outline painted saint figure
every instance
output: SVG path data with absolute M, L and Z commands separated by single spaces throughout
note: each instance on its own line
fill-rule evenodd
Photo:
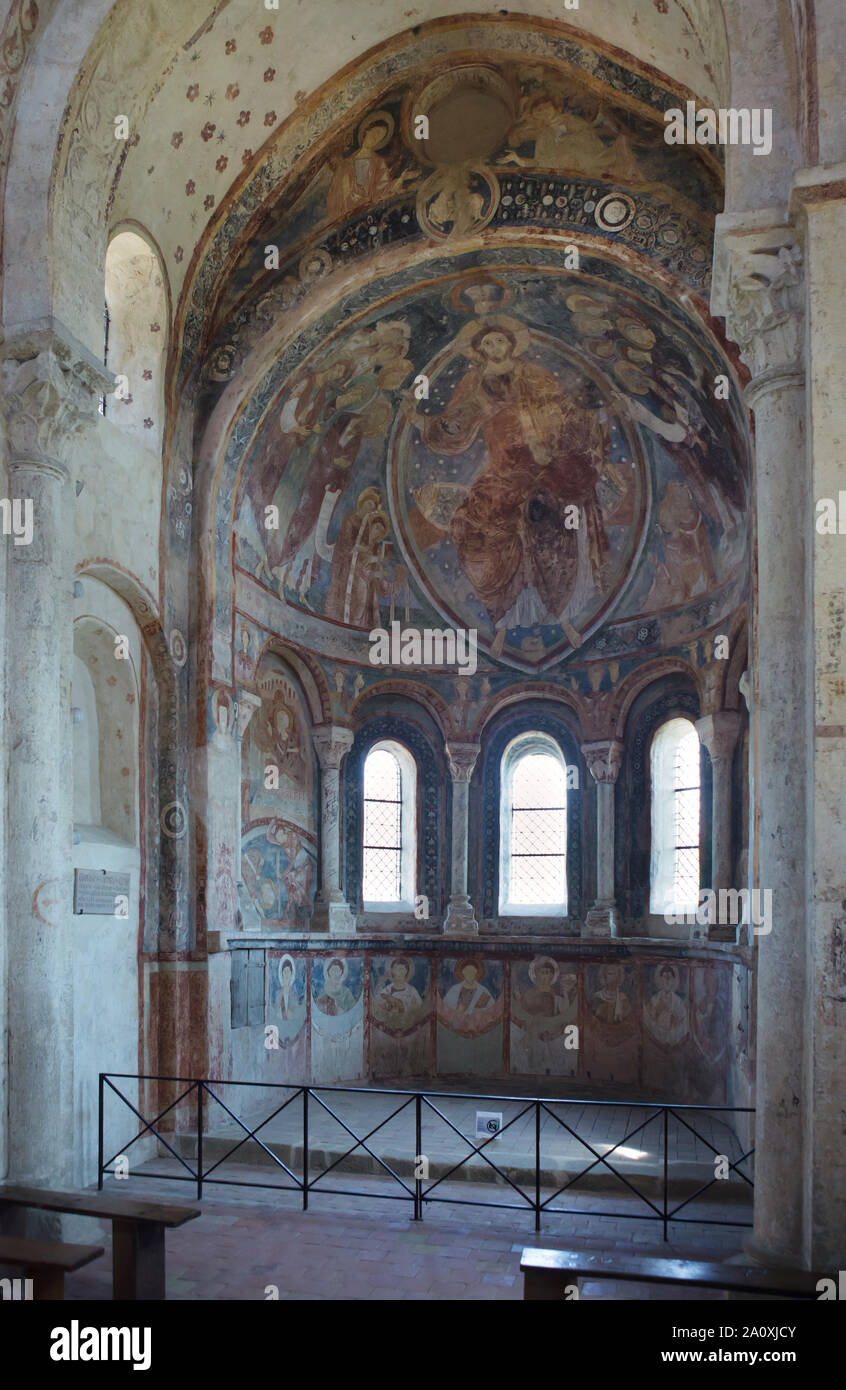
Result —
M 574 646 L 582 642 L 571 621 L 592 591 L 603 587 L 609 547 L 596 488 L 609 447 L 608 432 L 589 384 L 575 376 L 569 391 L 555 375 L 525 359 L 530 337 L 524 326 L 512 318 L 500 316 L 466 326 L 457 337 L 455 347 L 474 364 L 464 375 L 441 413 L 423 416 L 421 428 L 426 445 L 441 456 L 465 453 L 481 434 L 486 447 L 484 465 L 450 519 L 449 531 L 463 569 L 497 630 L 491 654 L 501 654 L 507 630 L 539 623 L 560 624 Z M 568 506 L 578 508 L 578 527 L 565 525 Z
M 390 970 L 390 981 L 386 983 L 380 991 L 379 998 L 384 1011 L 393 1014 L 403 1014 L 422 1005 L 422 998 L 415 986 L 410 983 L 411 963 L 405 958 L 397 958 L 391 961 Z
M 353 994 L 344 983 L 346 972 L 346 965 L 340 958 L 333 958 L 327 962 L 324 973 L 324 990 L 316 999 L 317 1006 L 325 1015 L 332 1016 L 348 1012 L 354 1007 L 355 1001 Z
M 468 1015 L 479 1009 L 491 1008 L 493 1001 L 492 995 L 481 982 L 484 971 L 481 963 L 473 959 L 459 961 L 456 972 L 459 977 L 458 982 L 449 989 L 444 997 L 444 1005 L 458 1013 Z

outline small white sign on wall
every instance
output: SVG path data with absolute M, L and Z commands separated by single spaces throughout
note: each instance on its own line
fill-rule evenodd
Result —
M 491 1138 L 502 1129 L 502 1113 L 476 1111 L 476 1139 Z

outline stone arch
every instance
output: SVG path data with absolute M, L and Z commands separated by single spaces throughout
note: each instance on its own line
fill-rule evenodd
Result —
M 475 896 L 480 917 L 489 919 L 498 917 L 500 870 L 501 773 L 503 754 L 514 738 L 523 733 L 536 732 L 548 735 L 558 746 L 568 767 L 575 767 L 578 772 L 578 786 L 568 786 L 567 805 L 567 934 L 578 935 L 577 922 L 585 910 L 584 873 L 586 819 L 585 802 L 586 767 L 581 751 L 575 706 L 571 702 L 536 699 L 524 692 L 518 702 L 502 702 L 495 716 L 486 722 L 482 735 L 482 747 L 470 796 L 475 798 L 477 814 L 471 816 L 470 863 L 475 865 Z M 518 930 L 525 929 L 525 924 L 518 919 Z
M 444 740 L 450 732 L 456 732 L 449 706 L 444 698 L 436 690 L 428 688 L 416 681 L 399 679 L 380 682 L 361 691 L 348 711 L 350 719 L 355 720 L 364 716 L 363 712 L 367 702 L 377 697 L 390 696 L 394 695 L 404 697 L 422 706 L 431 717 Z
M 682 657 L 669 655 L 654 660 L 632 672 L 623 683 L 615 701 L 616 709 L 614 737 L 622 739 L 625 732 L 629 714 L 635 701 L 645 690 L 663 677 L 678 674 L 691 682 L 697 693 L 697 699 L 701 698 L 702 682 L 700 672 Z
M 82 695 L 78 701 L 76 682 L 72 682 L 72 716 L 74 739 L 74 824 L 92 839 L 113 836 L 134 847 L 138 845 L 139 759 L 139 710 L 141 682 L 133 647 L 133 634 L 124 631 L 117 612 L 106 617 L 95 612 L 82 612 L 74 619 L 74 675 L 82 678 Z M 86 774 L 84 781 L 78 777 L 78 755 Z M 93 609 L 104 607 L 94 599 Z M 139 648 L 142 634 L 136 629 Z M 85 596 L 79 606 L 86 610 Z
M 677 715 L 696 722 L 702 712 L 699 688 L 691 670 L 681 662 L 651 664 L 643 679 L 629 687 L 624 716 L 617 728 L 625 750 L 615 790 L 615 881 L 617 898 L 628 921 L 648 921 L 648 905 L 651 837 L 650 822 L 651 797 L 649 755 L 652 737 L 663 723 Z M 711 791 L 711 762 L 702 746 L 700 758 L 700 848 L 701 882 L 707 882 L 710 871 Z
M 417 818 L 419 891 L 427 897 L 429 914 L 436 917 L 444 913 L 448 886 L 446 882 L 446 850 L 451 834 L 451 801 L 445 790 L 449 781 L 443 748 L 438 746 L 430 731 L 406 716 L 373 711 L 368 715 L 366 705 L 361 709 L 354 742 L 343 763 L 343 879 L 346 898 L 354 912 L 361 911 L 363 798 L 364 761 L 372 744 L 387 739 L 396 740 L 406 747 L 416 760 L 418 811 Z
M 261 649 L 256 665 L 258 669 L 265 654 L 274 654 L 288 662 L 299 678 L 308 702 L 309 712 L 314 725 L 331 721 L 331 704 L 328 684 L 321 666 L 308 650 L 282 637 L 268 636 Z
M 490 698 L 484 706 L 474 724 L 472 732 L 474 737 L 479 738 L 483 736 L 490 725 L 504 711 L 512 706 L 521 704 L 530 699 L 556 703 L 565 707 L 575 715 L 580 730 L 583 724 L 584 708 L 582 700 L 574 693 L 555 684 L 544 682 L 533 682 L 512 686 Z

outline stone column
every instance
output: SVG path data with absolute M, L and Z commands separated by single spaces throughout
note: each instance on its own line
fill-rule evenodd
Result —
M 448 740 L 445 745 L 452 783 L 452 830 L 450 896 L 443 930 L 444 934 L 469 936 L 478 935 L 479 928 L 468 892 L 468 831 L 469 787 L 480 749 L 479 743 Z
M 807 925 L 806 818 L 809 622 L 806 588 L 806 537 L 810 530 L 803 357 L 805 301 L 801 256 L 794 231 L 785 223 L 775 226 L 772 213 L 718 219 L 713 312 L 726 316 L 728 334 L 738 342 L 752 375 L 745 397 L 755 414 L 757 545 L 757 602 L 753 623 L 752 778 L 756 840 L 750 847 L 749 886 L 772 892 L 772 931 L 757 935 L 758 978 L 754 1245 L 769 1259 L 803 1260 L 808 1156 L 804 1137 L 813 1099 L 806 1068 L 808 1020 L 806 990 Z
M 9 1178 L 51 1184 L 72 1182 L 72 1161 L 74 1033 L 71 956 L 73 927 L 71 850 L 73 797 L 69 696 L 72 648 L 73 491 L 70 470 L 74 437 L 86 422 L 97 420 L 97 395 L 112 388 L 94 362 L 85 362 L 54 334 L 44 333 L 6 343 L 3 349 L 4 407 L 7 419 L 10 496 L 31 505 L 32 534 L 28 544 L 6 537 L 7 624 L 8 814 L 7 818 L 9 1022 Z
M 310 930 L 346 935 L 356 932 L 356 922 L 343 895 L 340 880 L 340 840 L 341 826 L 340 803 L 340 768 L 342 760 L 353 744 L 354 736 L 350 729 L 337 725 L 323 725 L 311 731 L 321 771 L 321 887 L 316 897 Z
M 583 936 L 608 938 L 620 934 L 616 908 L 614 874 L 615 844 L 614 790 L 622 759 L 623 745 L 618 740 L 612 739 L 584 744 L 582 750 L 596 785 L 597 796 L 596 843 L 596 899 L 586 916 L 583 931 Z
M 808 338 L 809 506 L 811 514 L 807 591 L 813 614 L 806 637 L 806 657 L 812 676 L 807 720 L 808 824 L 809 835 L 807 920 L 809 937 L 806 1029 L 809 1100 L 805 1180 L 807 1209 L 806 1252 L 811 1268 L 841 1269 L 846 1234 L 846 1162 L 844 1158 L 844 1114 L 846 1110 L 846 911 L 844 907 L 844 865 L 846 861 L 846 812 L 843 789 L 846 760 L 846 495 L 844 477 L 844 414 L 843 367 L 846 351 L 844 248 L 846 241 L 846 202 L 842 166 L 805 170 L 796 178 L 793 199 L 804 233 L 808 295 Z
M 732 887 L 731 838 L 732 814 L 732 762 L 740 726 L 740 714 L 735 711 L 721 711 L 701 717 L 696 723 L 700 738 L 710 757 L 712 766 L 712 888 L 715 892 Z M 711 924 L 708 934 L 711 939 L 734 940 L 738 934 L 735 926 L 728 924 Z

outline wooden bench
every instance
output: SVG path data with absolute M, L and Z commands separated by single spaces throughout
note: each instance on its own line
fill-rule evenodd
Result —
M 573 1285 L 579 1279 L 605 1279 L 660 1284 L 672 1284 L 749 1294 L 797 1299 L 814 1299 L 819 1297 L 817 1285 L 821 1276 L 812 1272 L 704 1262 L 687 1259 L 630 1255 L 623 1252 L 604 1253 L 593 1251 L 555 1250 L 526 1247 L 522 1253 L 520 1268 L 524 1276 L 524 1300 L 563 1300 L 568 1285 Z
M 201 1214 L 201 1208 L 111 1195 L 101 1192 L 71 1192 L 0 1184 L 0 1203 L 84 1216 L 112 1221 L 113 1296 L 114 1300 L 162 1300 L 166 1298 L 165 1259 L 165 1230 L 176 1228 Z
M 104 1247 L 72 1244 L 0 1235 L 0 1264 L 23 1269 L 25 1278 L 31 1278 L 33 1282 L 33 1295 L 36 1300 L 64 1300 L 64 1276 L 89 1263 L 104 1253 Z

